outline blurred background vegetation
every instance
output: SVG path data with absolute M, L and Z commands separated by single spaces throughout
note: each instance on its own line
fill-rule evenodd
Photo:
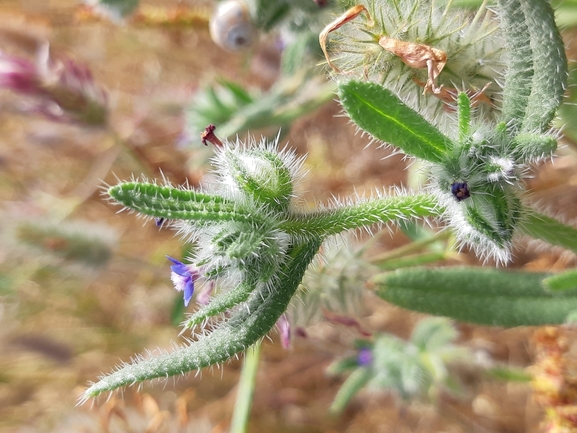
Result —
M 215 369 L 164 384 L 147 385 L 75 408 L 76 401 L 86 384 L 146 347 L 168 348 L 178 337 L 180 295 L 173 290 L 165 254 L 179 256 L 183 247 L 171 231 L 117 210 L 101 196 L 102 185 L 140 175 L 197 185 L 207 172 L 210 149 L 202 146 L 190 114 L 198 108 L 200 91 L 223 80 L 235 82 L 257 95 L 272 88 L 281 73 L 281 53 L 273 35 L 263 35 L 254 49 L 244 54 L 228 54 L 213 44 L 207 30 L 213 4 L 209 1 L 142 1 L 141 8 L 161 14 L 156 22 L 133 19 L 123 25 L 100 19 L 72 0 L 5 0 L 0 3 L 0 51 L 34 60 L 43 43 L 49 40 L 51 52 L 62 53 L 92 70 L 95 82 L 107 89 L 110 104 L 109 129 L 57 123 L 29 112 L 27 98 L 0 89 L 0 432 L 227 432 L 235 399 L 236 385 L 242 361 L 234 361 Z M 249 432 L 258 432 L 537 432 L 542 414 L 523 375 L 518 382 L 488 375 L 477 366 L 524 369 L 535 357 L 531 328 L 506 330 L 458 324 L 458 343 L 470 350 L 470 360 L 453 372 L 462 385 L 458 394 L 439 393 L 433 404 L 419 401 L 401 401 L 392 394 L 361 392 L 339 418 L 327 412 L 343 379 L 326 375 L 326 368 L 336 359 L 352 352 L 352 343 L 367 331 L 409 339 L 417 322 L 425 316 L 387 305 L 368 292 L 353 314 L 359 324 L 351 327 L 329 314 L 294 337 L 291 350 L 282 350 L 277 335 L 263 344 Z M 303 188 L 309 203 L 326 202 L 332 195 L 343 196 L 407 182 L 407 162 L 361 137 L 343 116 L 337 103 L 329 101 L 291 123 L 283 122 L 261 131 L 271 135 L 282 125 L 283 139 L 300 154 L 308 154 Z M 561 114 L 566 136 L 554 162 L 544 165 L 530 182 L 534 202 L 569 222 L 577 218 L 577 128 L 574 105 L 566 105 Z M 538 271 L 556 271 L 577 266 L 574 254 L 520 241 L 512 267 Z M 405 245 L 409 239 L 401 232 L 386 232 L 375 239 L 364 254 L 377 255 Z M 569 57 L 574 59 L 577 47 L 569 11 L 562 14 Z M 466 252 L 445 260 L 446 264 L 478 264 L 473 256 Z M 161 11 L 186 11 L 187 22 L 162 18 Z M 573 331 L 565 330 L 571 348 Z M 319 264 L 316 271 L 322 276 L 325 265 Z M 316 87 L 324 89 L 320 73 Z M 359 290 L 365 289 L 361 278 L 356 283 Z M 360 234 L 357 243 L 368 239 Z

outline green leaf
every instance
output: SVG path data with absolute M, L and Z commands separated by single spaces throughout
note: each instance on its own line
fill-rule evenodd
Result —
M 550 217 L 540 214 L 529 208 L 523 209 L 523 217 L 519 228 L 523 233 L 536 239 L 542 240 L 552 245 L 563 247 L 577 253 L 577 229 L 562 223 Z
M 350 401 L 362 388 L 368 384 L 372 376 L 371 370 L 367 368 L 361 367 L 354 371 L 345 381 L 339 390 L 329 410 L 332 414 L 337 415 L 341 413 L 346 407 Z
M 253 401 L 254 392 L 259 363 L 261 343 L 259 340 L 252 348 L 247 351 L 245 361 L 238 386 L 238 391 L 235 403 L 233 416 L 231 422 L 230 433 L 246 433 Z
M 544 279 L 543 284 L 545 288 L 553 292 L 563 292 L 569 290 L 573 290 L 577 289 L 577 269 L 573 269 L 552 276 Z
M 427 351 L 431 352 L 448 347 L 457 339 L 459 333 L 452 325 L 451 321 L 445 318 L 435 317 L 429 317 L 420 321 L 414 328 L 411 338 L 411 342 L 422 351 Z
M 183 326 L 185 328 L 192 328 L 201 323 L 210 317 L 223 313 L 234 306 L 246 301 L 255 288 L 255 284 L 250 284 L 246 282 L 241 282 L 239 286 L 234 290 L 222 292 L 215 297 L 207 304 L 192 314 L 185 322 Z
M 554 12 L 549 2 L 544 0 L 499 0 L 502 27 L 507 45 L 507 72 L 503 91 L 502 120 L 524 132 L 534 133 L 547 131 L 561 102 L 566 87 L 567 73 L 567 62 L 564 45 L 555 22 Z
M 359 367 L 358 355 L 345 358 L 335 361 L 328 366 L 326 370 L 326 373 L 331 376 L 336 376 L 351 370 L 353 370 Z
M 476 191 L 476 194 L 467 200 L 463 213 L 465 219 L 469 225 L 493 243 L 498 249 L 509 250 L 515 230 L 519 222 L 522 208 L 520 201 L 516 196 L 514 190 L 507 188 L 501 188 L 500 185 L 489 184 L 479 186 Z M 478 242 L 480 241 L 473 238 L 473 242 Z
M 190 190 L 184 190 L 168 186 L 160 186 L 155 184 L 142 182 L 126 182 L 109 188 L 108 193 L 114 200 L 128 208 L 148 216 L 168 219 L 195 220 L 206 222 L 234 221 L 241 222 L 254 222 L 258 217 L 248 211 L 244 211 L 239 206 L 228 200 L 219 196 L 214 196 Z
M 226 158 L 229 165 L 230 173 L 238 187 L 257 201 L 275 212 L 282 212 L 287 210 L 293 195 L 293 183 L 290 170 L 285 164 L 283 160 L 276 152 L 259 149 L 245 151 L 241 156 L 232 152 L 227 152 Z M 254 166 L 259 167 L 256 171 Z
M 398 147 L 406 154 L 433 162 L 440 162 L 444 160 L 453 145 L 450 139 L 442 134 L 439 130 L 429 123 L 419 114 L 407 106 L 392 92 L 375 83 L 349 81 L 338 86 L 338 94 L 345 110 L 352 120 L 362 129 L 378 139 Z
M 510 272 L 487 269 L 462 267 L 437 269 L 423 268 L 415 268 L 379 275 L 373 278 L 379 296 L 396 305 L 416 311 L 441 316 L 445 316 L 466 322 L 498 326 L 527 326 L 563 323 L 570 312 L 577 309 L 577 296 L 572 292 L 561 294 L 551 294 L 542 287 L 542 281 L 548 274 L 517 272 Z
M 506 367 L 494 367 L 489 369 L 485 372 L 489 377 L 494 379 L 509 382 L 515 382 L 526 383 L 531 382 L 532 378 L 531 374 L 524 370 L 525 369 Z
M 513 141 L 515 146 L 513 152 L 513 154 L 517 160 L 524 162 L 531 162 L 534 160 L 549 156 L 551 156 L 557 148 L 557 140 L 554 136 L 545 134 L 525 134 L 523 133 L 516 136 Z

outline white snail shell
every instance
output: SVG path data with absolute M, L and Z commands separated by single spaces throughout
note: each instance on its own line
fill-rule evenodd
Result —
M 247 5 L 243 0 L 228 0 L 220 3 L 211 18 L 209 24 L 210 35 L 213 41 L 222 48 L 228 51 L 241 51 L 248 48 L 255 42 L 257 35 L 257 30 L 251 20 Z

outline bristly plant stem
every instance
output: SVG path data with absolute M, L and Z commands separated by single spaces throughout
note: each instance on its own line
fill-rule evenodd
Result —
M 279 227 L 291 235 L 306 235 L 311 232 L 322 238 L 340 233 L 344 231 L 365 228 L 373 224 L 386 223 L 397 220 L 421 218 L 432 216 L 438 216 L 441 212 L 434 197 L 427 194 L 417 194 L 419 195 L 394 196 L 374 199 L 359 203 L 328 210 L 319 211 L 308 214 L 297 214 L 289 216 Z
M 242 369 L 241 375 L 238 387 L 238 391 L 231 425 L 230 433 L 246 433 L 248 422 L 252 405 L 256 378 L 259 362 L 261 342 L 256 342 L 251 348 L 247 350 L 245 357 L 245 363 Z
M 540 133 L 548 130 L 565 91 L 567 78 L 567 60 L 563 43 L 555 22 L 554 13 L 548 1 L 542 0 L 498 0 L 502 11 L 502 26 L 508 46 L 508 68 L 503 91 L 502 117 L 504 122 L 516 128 L 516 132 Z

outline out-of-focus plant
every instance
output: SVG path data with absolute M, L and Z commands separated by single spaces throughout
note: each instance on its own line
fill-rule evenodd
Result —
M 455 384 L 449 372 L 449 364 L 466 358 L 467 350 L 454 344 L 458 334 L 446 318 L 427 318 L 420 321 L 414 330 L 410 340 L 406 341 L 392 335 L 382 334 L 375 336 L 374 341 L 360 340 L 356 342 L 357 353 L 353 356 L 338 360 L 328 367 L 327 372 L 333 375 L 339 375 L 350 371 L 350 374 L 341 387 L 330 409 L 335 414 L 341 413 L 356 394 L 363 388 L 388 391 L 405 400 L 420 398 L 425 400 L 434 399 L 442 391 L 455 390 Z
M 102 127 L 106 125 L 108 113 L 107 93 L 96 84 L 89 69 L 68 58 L 51 58 L 49 46 L 46 42 L 40 49 L 35 62 L 19 57 L 9 55 L 0 51 L 0 88 L 5 88 L 30 98 L 24 101 L 26 111 L 40 114 L 53 121 L 68 122 L 73 122 L 83 126 L 97 126 Z
M 307 114 L 333 98 L 335 86 L 321 78 L 316 67 L 318 60 L 318 47 L 315 36 L 322 27 L 321 22 L 332 8 L 323 3 L 309 0 L 286 1 L 238 0 L 219 1 L 210 19 L 210 31 L 213 41 L 228 52 L 243 52 L 257 45 L 260 40 L 274 40 L 280 55 L 280 75 L 273 86 L 265 92 L 244 89 L 241 85 L 223 79 L 215 86 L 200 89 L 192 100 L 187 115 L 187 128 L 191 136 L 201 130 L 208 124 L 218 124 L 220 135 L 234 138 L 237 134 L 257 129 L 288 130 L 293 120 Z
M 303 68 L 297 73 L 280 78 L 271 89 L 265 92 L 254 90 L 250 91 L 233 82 L 222 80 L 214 86 L 210 86 L 201 90 L 194 96 L 187 114 L 187 127 L 190 137 L 196 131 L 201 131 L 208 124 L 219 124 L 219 134 L 225 137 L 233 137 L 241 133 L 255 129 L 282 130 L 288 130 L 292 121 L 309 113 L 334 97 L 334 84 L 323 82 L 319 76 L 312 74 L 310 70 Z
M 301 161 L 288 149 L 279 150 L 278 140 L 235 142 L 217 139 L 212 126 L 203 133 L 203 141 L 215 144 L 214 179 L 199 189 L 181 188 L 148 180 L 123 182 L 108 189 L 111 199 L 130 210 L 161 221 L 170 221 L 186 241 L 195 241 L 190 264 L 175 261 L 172 266 L 173 280 L 188 304 L 195 291 L 211 293 L 210 300 L 184 321 L 185 328 L 202 329 L 193 341 L 155 357 L 139 357 L 88 387 L 83 399 L 149 379 L 174 376 L 225 361 L 263 338 L 285 313 L 319 247 L 328 237 L 351 230 L 434 216 L 456 236 L 458 246 L 472 249 L 480 259 L 506 263 L 511 259 L 514 237 L 520 233 L 577 251 L 577 230 L 532 210 L 526 202 L 525 179 L 532 164 L 550 158 L 556 148 L 556 132 L 550 128 L 564 91 L 567 74 L 565 52 L 549 4 L 542 0 L 503 0 L 499 2 L 500 32 L 488 25 L 482 11 L 469 22 L 424 0 L 383 2 L 375 0 L 351 6 L 321 32 L 320 41 L 329 61 L 354 53 L 356 79 L 349 74 L 338 75 L 338 94 L 346 113 L 362 130 L 426 164 L 431 183 L 422 191 L 386 190 L 369 197 L 335 203 L 312 211 L 299 208 L 298 186 Z M 546 275 L 453 269 L 412 269 L 373 277 L 380 296 L 398 305 L 473 322 L 509 326 L 563 322 L 574 307 L 575 297 L 570 291 L 560 296 L 546 292 L 541 285 Z M 338 30 L 353 47 L 344 53 L 325 50 L 332 33 Z M 483 101 L 483 92 L 502 83 L 501 100 Z M 382 60 L 382 69 L 390 69 L 384 80 L 376 79 L 370 68 Z M 483 71 L 504 68 L 501 81 Z M 496 49 L 493 37 L 503 38 L 505 50 Z M 468 57 L 472 69 L 460 70 L 466 64 L 461 56 Z M 262 22 L 276 22 L 268 15 L 263 15 Z M 356 30 L 350 23 L 363 18 Z M 488 110 L 474 107 L 486 101 Z M 431 100 L 438 107 L 430 110 Z
M 545 419 L 542 424 L 543 431 L 550 432 L 571 432 L 577 430 L 577 407 L 576 403 L 577 393 L 575 366 L 575 361 L 569 350 L 568 338 L 564 331 L 553 327 L 545 327 L 538 330 L 533 338 L 536 350 L 536 361 L 530 369 L 533 376 L 532 385 L 534 398 L 545 410 Z
M 18 249 L 17 245 L 26 249 L 26 254 L 32 254 L 43 258 L 49 262 L 67 266 L 81 264 L 88 268 L 99 269 L 105 266 L 113 254 L 113 248 L 116 236 L 109 227 L 81 221 L 68 221 L 50 222 L 31 219 L 26 221 L 13 222 L 10 231 L 14 232 L 14 249 Z

